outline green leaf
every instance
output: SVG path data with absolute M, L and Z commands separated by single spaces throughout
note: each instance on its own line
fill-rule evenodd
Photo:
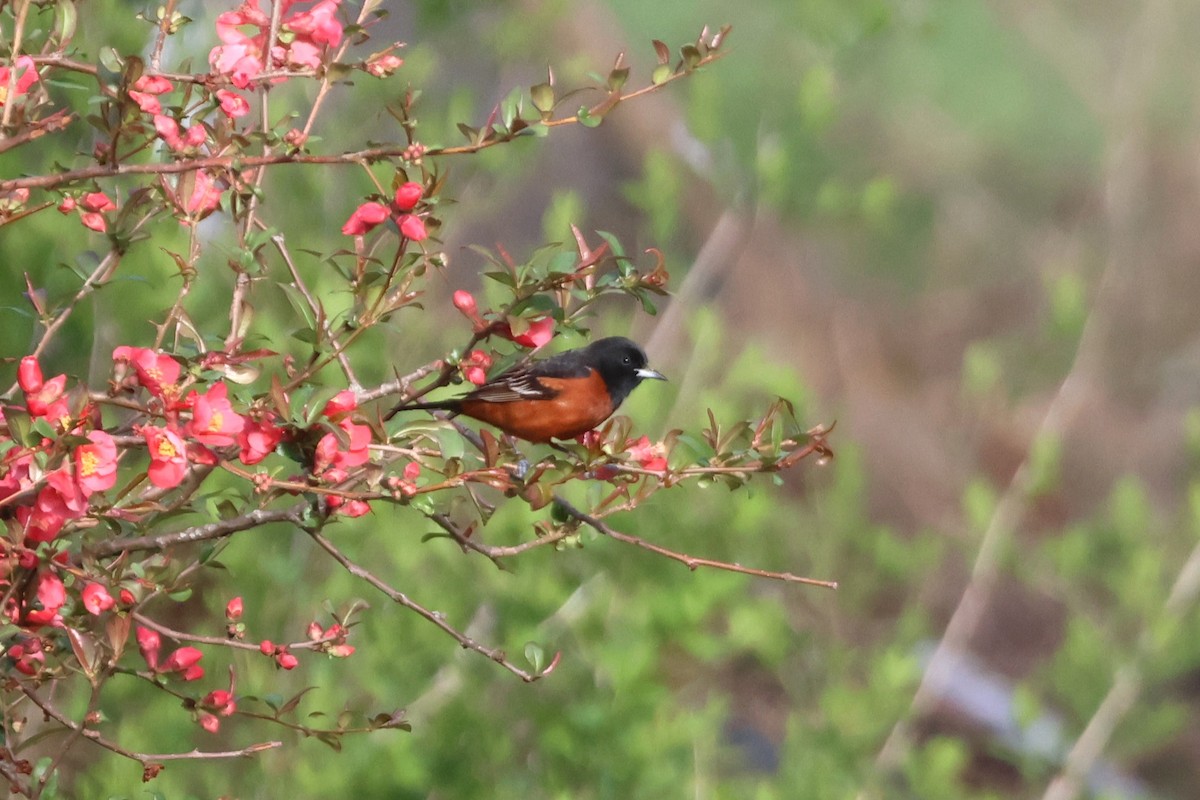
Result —
M 603 120 L 603 116 L 593 116 L 587 106 L 580 106 L 577 115 L 579 122 L 584 126 L 590 128 L 594 128 L 599 126 Z
M 674 71 L 669 64 L 662 64 L 654 69 L 651 76 L 652 84 L 659 85 L 670 79 L 674 73 Z
M 701 53 L 695 45 L 689 44 L 681 47 L 681 53 L 684 64 L 688 70 L 693 70 L 698 66 L 702 58 Z
M 555 99 L 553 87 L 548 83 L 541 83 L 530 88 L 530 94 L 533 105 L 542 115 L 542 119 L 548 119 L 553 110 Z
M 526 659 L 531 665 L 536 672 L 540 672 L 543 668 L 545 657 L 544 649 L 538 644 L 532 641 L 525 644 L 524 653 Z
M 625 67 L 616 69 L 611 71 L 607 79 L 606 84 L 610 92 L 619 92 L 627 82 L 630 72 L 630 68 Z

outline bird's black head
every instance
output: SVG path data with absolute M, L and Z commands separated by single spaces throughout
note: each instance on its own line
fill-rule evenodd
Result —
M 604 379 L 609 391 L 614 409 L 645 379 L 666 380 L 665 376 L 647 366 L 647 357 L 640 347 L 632 341 L 623 337 L 609 337 L 595 341 L 585 348 L 584 357 L 589 366 L 594 367 Z

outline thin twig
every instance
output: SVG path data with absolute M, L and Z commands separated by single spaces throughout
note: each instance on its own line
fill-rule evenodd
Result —
M 352 575 L 368 583 L 393 601 L 433 624 L 453 638 L 462 648 L 474 651 L 490 659 L 526 682 L 533 682 L 545 676 L 551 668 L 535 673 L 524 670 L 509 661 L 503 650 L 488 647 L 462 633 L 447 622 L 443 613 L 429 610 L 412 600 L 404 593 L 394 588 L 365 568 L 353 561 L 317 531 L 310 529 L 309 534 L 317 544 Z
M 86 550 L 94 556 L 101 557 L 117 555 L 122 553 L 151 550 L 155 551 L 178 545 L 216 539 L 273 522 L 291 522 L 296 525 L 302 524 L 304 514 L 310 505 L 303 501 L 282 509 L 256 509 L 245 514 L 216 522 L 195 526 L 169 533 L 102 541 L 86 546 Z
M 657 545 L 635 536 L 618 531 L 602 521 L 576 508 L 560 496 L 555 494 L 554 502 L 561 510 L 577 520 L 586 524 L 597 532 L 621 542 L 639 547 L 684 564 L 693 571 L 701 567 L 706 567 L 748 575 L 766 579 L 817 586 L 830 589 L 838 589 L 837 581 L 829 581 L 799 576 L 786 572 L 781 572 L 745 567 L 734 563 L 692 556 Z
M 270 741 L 257 743 L 238 750 L 224 751 L 204 751 L 196 750 L 180 753 L 142 753 L 130 750 L 65 716 L 22 681 L 17 681 L 17 688 L 48 716 L 67 728 L 78 733 L 84 738 L 103 748 L 144 765 L 175 760 L 204 759 L 223 759 L 248 757 L 267 750 L 283 747 L 282 741 Z

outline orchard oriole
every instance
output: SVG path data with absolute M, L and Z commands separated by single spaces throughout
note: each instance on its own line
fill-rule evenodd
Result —
M 462 415 L 490 424 L 511 435 L 534 442 L 548 442 L 551 438 L 570 439 L 593 429 L 610 417 L 629 394 L 645 379 L 667 380 L 662 374 L 647 367 L 647 357 L 637 344 L 623 337 L 608 337 L 596 341 L 585 347 L 564 352 L 544 360 L 516 366 L 461 397 L 440 401 L 400 404 L 386 414 L 385 420 L 404 410 L 443 410 Z

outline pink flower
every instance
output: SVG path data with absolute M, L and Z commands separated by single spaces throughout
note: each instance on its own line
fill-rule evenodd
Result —
M 259 463 L 268 455 L 273 452 L 282 439 L 284 433 L 282 429 L 275 425 L 269 420 L 247 422 L 238 436 L 238 442 L 240 449 L 239 458 L 245 465 L 253 465 Z
M 299 35 L 298 40 L 306 40 L 316 45 L 335 46 L 341 41 L 343 34 L 343 27 L 337 18 L 336 14 L 340 0 L 322 0 L 309 11 L 296 14 L 283 24 L 286 29 Z
M 151 460 L 148 475 L 151 483 L 160 488 L 172 488 L 179 485 L 186 474 L 188 466 L 187 448 L 184 442 L 175 431 L 169 428 L 146 426 L 140 430 L 146 441 Z
M 244 96 L 228 90 L 223 89 L 216 91 L 216 96 L 219 102 L 221 110 L 230 118 L 235 119 L 245 116 L 250 112 L 250 107 L 249 102 Z
M 144 92 L 149 94 L 160 95 L 173 90 L 173 86 L 169 79 L 158 75 L 148 75 L 144 74 L 135 81 L 133 88 L 138 91 Z
M 157 671 L 159 657 L 161 649 L 161 640 L 157 632 L 139 625 L 136 630 L 136 637 L 139 650 L 151 671 Z
M 549 342 L 553 337 L 555 323 L 552 317 L 546 317 L 539 320 L 529 323 L 527 328 L 520 334 L 514 333 L 510 324 L 505 335 L 514 342 L 528 348 L 538 348 Z
M 399 211 L 409 211 L 415 207 L 422 197 L 424 193 L 424 189 L 421 184 L 414 182 L 406 182 L 396 189 L 393 202 L 393 207 Z
M 178 672 L 184 681 L 196 680 L 203 676 L 204 672 L 203 668 L 198 665 L 204 654 L 195 647 L 185 646 L 177 649 L 161 663 L 160 672 Z
M 51 415 L 52 406 L 60 399 L 65 389 L 66 378 L 65 374 L 61 374 L 48 381 L 44 381 L 38 390 L 26 393 L 25 397 L 27 408 L 32 417 L 46 417 L 54 419 Z
M 169 80 L 161 76 L 143 75 L 134 83 L 133 87 L 128 93 L 131 99 L 135 101 L 143 112 L 148 114 L 157 115 L 162 113 L 162 104 L 157 96 L 173 90 L 173 86 Z
M 88 496 L 97 491 L 107 490 L 115 484 L 117 476 L 117 448 L 112 436 L 105 431 L 95 430 L 88 434 L 89 444 L 80 445 L 74 451 L 75 480 L 84 495 Z
M 18 385 L 26 393 L 39 391 L 43 385 L 43 374 L 36 356 L 30 356 L 22 357 L 18 369 Z
M 403 60 L 399 57 L 389 53 L 386 53 L 372 57 L 368 60 L 365 67 L 367 72 L 372 75 L 379 78 L 386 77 L 403 65 Z
M 103 192 L 93 192 L 84 195 L 80 201 L 81 205 L 88 210 L 101 213 L 117 209 L 116 204 Z
M 277 648 L 276 661 L 278 666 L 286 670 L 291 670 L 298 666 L 298 658 L 285 648 Z
M 388 478 L 386 484 L 390 490 L 398 494 L 403 497 L 411 497 L 417 493 L 417 489 L 415 481 L 420 475 L 421 469 L 420 465 L 415 462 L 410 462 L 406 466 L 403 472 L 403 478 L 393 475 Z
M 476 320 L 479 318 L 476 301 L 472 294 L 464 290 L 456 290 L 453 295 L 453 304 L 457 309 L 472 320 Z
M 338 509 L 338 513 L 344 516 L 352 518 L 363 516 L 372 511 L 369 504 L 366 500 L 353 499 L 347 501 Z
M 80 216 L 81 223 L 86 227 L 97 232 L 106 232 L 107 228 L 107 222 L 103 215 L 95 212 L 83 212 Z
M 198 718 L 201 725 L 205 730 L 211 733 L 216 733 L 219 729 L 220 722 L 219 717 L 229 717 L 236 711 L 236 701 L 232 691 L 232 682 L 230 690 L 213 690 L 200 700 L 198 704 L 201 710 Z
M 363 235 L 388 218 L 389 214 L 388 208 L 377 202 L 370 201 L 360 205 L 353 213 L 341 229 L 344 235 Z
M 105 587 L 97 583 L 90 583 L 82 590 L 81 597 L 85 609 L 95 616 L 115 606 L 115 602 Z
M 234 621 L 240 619 L 243 613 L 243 597 L 237 596 L 228 601 L 225 612 L 227 620 Z
M 29 637 L 13 645 L 6 651 L 6 655 L 14 660 L 14 667 L 23 674 L 31 676 L 37 674 L 39 667 L 45 663 L 45 655 L 41 640 L 35 637 Z
M 41 625 L 52 624 L 57 621 L 59 611 L 66 602 L 66 593 L 62 580 L 55 574 L 51 572 L 43 572 L 39 579 L 37 591 L 37 599 L 40 609 L 27 611 L 23 622 L 32 625 Z
M 371 438 L 371 432 L 368 426 L 355 424 L 346 418 L 337 423 L 342 430 L 349 444 L 348 449 L 343 449 L 336 434 L 331 432 L 324 435 L 318 442 L 314 459 L 314 473 L 322 473 L 329 467 L 345 469 L 362 465 L 369 459 L 368 448 Z
M 207 171 L 195 171 L 193 176 L 191 193 L 183 200 L 182 209 L 189 217 L 180 221 L 189 225 L 194 220 L 204 219 L 219 207 L 223 188 Z M 180 186 L 186 187 L 187 182 L 181 179 Z
M 244 429 L 245 420 L 234 411 L 227 397 L 228 388 L 222 381 L 212 385 L 204 395 L 195 395 L 193 407 L 193 418 L 187 428 L 188 434 L 204 445 L 215 447 L 234 445 L 237 441 L 237 435 Z
M 399 219 L 399 225 L 402 235 L 415 242 L 419 242 L 425 240 L 428 236 L 424 221 L 418 216 L 411 214 L 404 214 Z
M 156 131 L 172 150 L 178 152 L 191 150 L 197 148 L 205 142 L 207 137 L 207 132 L 202 124 L 197 124 L 189 127 L 186 132 L 182 133 L 178 122 L 172 117 L 162 114 L 156 114 L 153 119 Z
M 19 72 L 15 87 L 15 96 L 19 97 L 27 93 L 30 88 L 39 78 L 35 62 L 29 55 L 17 57 L 15 67 Z M 5 105 L 9 99 L 7 94 L 11 77 L 12 71 L 8 66 L 0 67 L 0 106 Z
M 492 359 L 488 354 L 480 350 L 472 350 L 465 359 L 461 360 L 459 366 L 467 380 L 476 385 L 483 385 L 487 379 L 487 369 L 492 366 Z
M 631 458 L 639 464 L 644 469 L 654 471 L 663 471 L 667 469 L 667 461 L 665 457 L 665 447 L 660 443 L 651 443 L 647 436 L 643 436 L 639 439 L 631 442 L 626 446 L 626 452 L 630 453 Z
M 87 509 L 87 498 L 65 465 L 46 475 L 46 485 L 39 494 L 36 506 L 38 510 L 50 514 L 60 515 L 65 519 L 75 519 L 83 516 Z
M 322 412 L 323 415 L 332 419 L 336 419 L 345 414 L 357 408 L 357 398 L 354 392 L 350 390 L 342 390 L 327 402 Z
M 181 371 L 180 364 L 170 356 L 149 349 L 126 346 L 119 346 L 113 352 L 113 361 L 131 363 L 136 371 L 139 383 L 153 394 L 161 398 L 173 398 L 180 393 L 176 384 Z
M 210 50 L 209 61 L 215 72 L 227 75 L 235 86 L 243 89 L 264 70 L 263 54 L 271 18 L 259 9 L 257 0 L 247 0 L 236 10 L 220 14 L 216 21 L 216 29 L 219 39 L 224 43 Z M 239 29 L 244 26 L 254 26 L 257 30 L 256 35 L 249 35 Z
M 68 518 L 57 492 L 48 487 L 39 492 L 38 499 L 34 506 L 19 506 L 15 510 L 17 521 L 21 524 L 26 545 L 33 546 L 40 542 L 52 541 L 60 532 Z

